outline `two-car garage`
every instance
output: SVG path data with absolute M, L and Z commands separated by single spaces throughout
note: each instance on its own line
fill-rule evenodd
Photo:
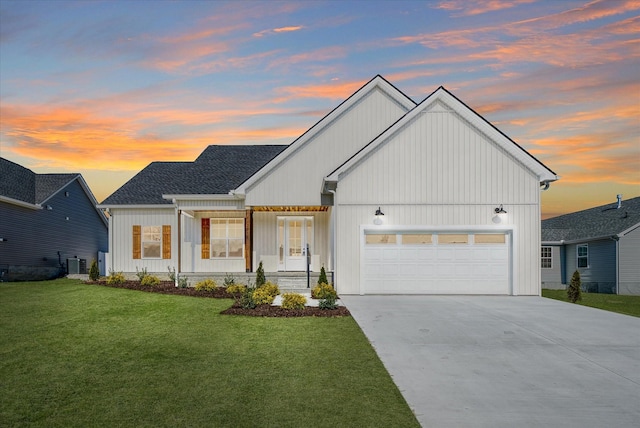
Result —
M 414 228 L 401 230 L 362 229 L 361 294 L 480 294 L 503 295 L 512 294 L 511 279 L 511 263 L 512 233 L 508 231 L 480 230 L 435 230 Z

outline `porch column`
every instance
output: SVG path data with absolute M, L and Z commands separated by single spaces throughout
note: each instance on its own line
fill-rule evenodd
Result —
M 246 272 L 251 272 L 252 270 L 253 229 L 253 210 L 254 209 L 250 208 L 245 211 L 245 264 Z

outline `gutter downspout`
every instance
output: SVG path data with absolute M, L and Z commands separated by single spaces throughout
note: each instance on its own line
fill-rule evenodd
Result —
M 333 206 L 331 212 L 331 223 L 333 227 L 330 239 L 331 253 L 331 266 L 333 273 L 333 284 L 334 290 L 338 291 L 335 277 L 336 273 L 337 249 L 336 244 L 337 222 L 337 217 L 336 213 L 337 209 L 337 197 L 336 190 L 331 190 L 327 189 L 333 196 Z

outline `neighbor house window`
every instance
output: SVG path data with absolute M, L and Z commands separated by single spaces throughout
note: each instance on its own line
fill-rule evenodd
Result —
M 578 245 L 577 248 L 577 267 L 580 268 L 587 268 L 588 266 L 588 247 L 587 243 L 582 245 Z
M 242 258 L 244 253 L 244 240 L 245 234 L 243 218 L 232 218 L 228 219 L 218 218 L 211 218 L 210 223 L 211 237 L 210 241 L 211 253 L 211 258 Z
M 133 259 L 157 259 L 161 258 L 166 259 L 171 259 L 171 225 L 162 225 L 148 226 L 134 225 L 132 233 L 133 241 Z
M 544 269 L 548 269 L 552 268 L 552 247 L 542 247 L 541 250 L 541 267 Z

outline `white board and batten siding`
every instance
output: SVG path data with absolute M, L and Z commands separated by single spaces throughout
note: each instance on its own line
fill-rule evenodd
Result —
M 370 141 L 390 124 L 406 113 L 406 108 L 400 105 L 381 89 L 374 89 L 328 124 L 320 123 L 321 129 L 306 141 L 294 142 L 291 147 L 284 151 L 281 156 L 289 156 L 283 164 L 277 166 L 246 191 L 246 206 L 316 206 L 321 204 L 320 188 L 323 178 Z
M 337 230 L 336 281 L 340 293 L 358 294 L 367 288 L 361 277 L 362 225 L 372 225 L 375 209 L 380 206 L 384 214 L 384 226 L 412 226 L 426 230 L 464 227 L 470 231 L 495 226 L 506 227 L 512 231 L 513 241 L 510 258 L 511 267 L 510 294 L 523 295 L 540 295 L 540 191 L 539 178 L 506 151 L 455 113 L 444 108 L 419 115 L 371 152 L 355 167 L 339 178 L 335 209 Z M 493 223 L 494 209 L 501 203 L 508 213 L 500 226 Z
M 130 208 L 126 209 L 116 208 L 111 208 L 110 227 L 110 248 L 114 249 L 117 244 L 117 250 L 111 250 L 109 254 L 108 266 L 113 271 L 130 273 L 146 268 L 149 273 L 166 273 L 168 265 L 177 268 L 178 256 L 177 252 L 178 232 L 175 207 L 171 205 L 166 208 Z M 148 226 L 156 226 L 171 225 L 171 240 L 172 244 L 171 259 L 133 259 L 133 225 Z

